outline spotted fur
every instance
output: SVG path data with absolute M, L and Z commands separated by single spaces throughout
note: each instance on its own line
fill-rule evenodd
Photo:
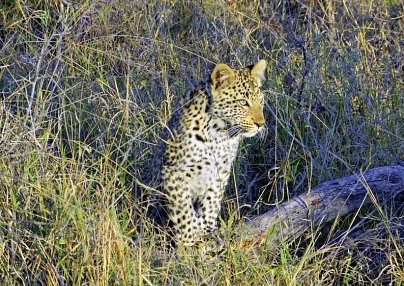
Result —
M 194 91 L 188 99 L 169 137 L 165 142 L 165 151 L 163 156 L 161 174 L 163 192 L 167 198 L 168 214 L 169 218 L 172 222 L 176 241 L 187 246 L 193 245 L 206 235 L 212 233 L 217 227 L 217 219 L 230 173 L 231 167 L 236 155 L 241 138 L 254 136 L 263 128 L 265 121 L 263 113 L 264 99 L 259 87 L 264 79 L 266 61 L 262 60 L 255 65 L 244 69 L 235 70 L 224 64 L 218 64 L 213 71 L 210 78 L 204 88 Z

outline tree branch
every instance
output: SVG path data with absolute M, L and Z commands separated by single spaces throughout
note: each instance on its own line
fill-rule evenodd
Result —
M 263 243 L 277 244 L 281 241 L 290 241 L 298 238 L 311 227 L 320 225 L 324 223 L 352 212 L 364 206 L 381 204 L 386 200 L 392 198 L 399 200 L 404 200 L 404 166 L 397 165 L 376 168 L 368 170 L 364 172 L 326 182 L 307 192 L 279 205 L 275 208 L 263 214 L 248 220 L 242 228 L 239 240 L 244 248 Z

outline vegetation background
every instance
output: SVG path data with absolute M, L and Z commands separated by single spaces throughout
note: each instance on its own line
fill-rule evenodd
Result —
M 256 215 L 322 182 L 378 166 L 393 164 L 403 159 L 404 139 L 404 3 L 398 0 L 382 1 L 281 0 L 267 1 L 151 1 L 108 0 L 85 1 L 51 0 L 46 1 L 2 0 L 0 7 L 0 285 L 383 285 L 404 285 L 403 247 L 404 231 L 403 222 L 404 206 L 390 202 L 365 209 L 313 231 L 302 244 L 282 244 L 276 251 L 262 247 L 260 251 L 249 252 L 226 240 L 226 253 L 222 259 L 209 263 L 197 255 L 185 254 L 181 257 L 169 254 L 145 214 L 151 191 L 141 187 L 153 171 L 152 160 L 159 134 L 183 95 L 198 82 L 205 79 L 216 63 L 223 62 L 238 68 L 265 58 L 269 63 L 265 82 L 267 130 L 263 139 L 253 138 L 245 141 L 235 166 L 224 207 L 222 228 L 230 230 L 244 216 Z

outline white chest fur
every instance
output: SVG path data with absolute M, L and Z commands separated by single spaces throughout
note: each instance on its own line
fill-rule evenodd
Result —
M 203 195 L 210 190 L 220 191 L 223 192 L 228 180 L 232 164 L 237 154 L 240 138 L 239 136 L 230 138 L 225 131 L 215 128 L 208 128 L 202 131 L 203 137 L 207 140 L 205 141 L 198 140 L 195 135 L 186 143 L 192 145 L 192 159 L 184 161 L 184 174 L 191 173 L 192 175 L 185 179 L 192 191 L 192 195 L 198 197 Z

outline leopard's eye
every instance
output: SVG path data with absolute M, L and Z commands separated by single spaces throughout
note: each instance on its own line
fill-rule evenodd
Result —
M 243 99 L 241 99 L 240 101 L 239 99 L 239 104 L 242 106 L 249 106 L 249 104 L 247 100 Z

